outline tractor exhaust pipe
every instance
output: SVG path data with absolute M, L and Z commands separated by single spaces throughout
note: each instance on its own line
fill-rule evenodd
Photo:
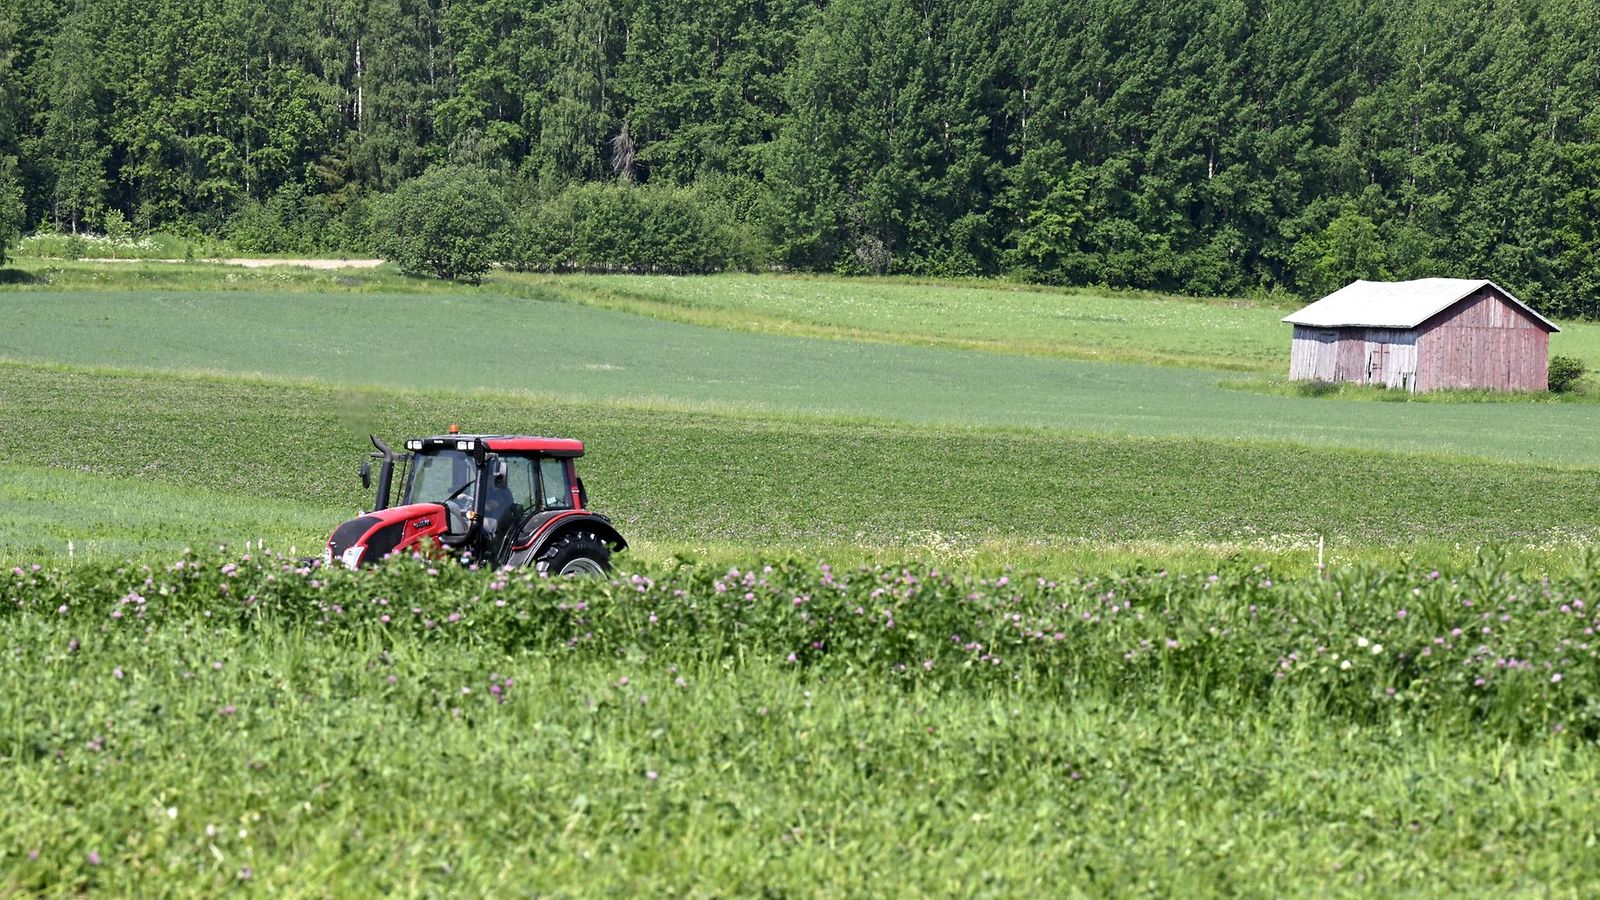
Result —
M 374 511 L 386 509 L 389 505 L 390 493 L 393 475 L 395 457 L 391 448 L 380 438 L 375 434 L 371 434 L 370 439 L 381 455 L 382 461 L 379 470 Z

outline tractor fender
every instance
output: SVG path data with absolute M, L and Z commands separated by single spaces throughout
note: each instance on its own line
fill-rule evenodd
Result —
M 607 517 L 590 511 L 570 510 L 540 512 L 523 524 L 514 543 L 506 565 L 513 568 L 530 565 L 548 545 L 564 534 L 574 529 L 590 532 L 616 552 L 626 549 L 627 543 Z

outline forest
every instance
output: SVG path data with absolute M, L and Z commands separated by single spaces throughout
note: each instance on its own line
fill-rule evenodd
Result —
M 687 254 L 671 270 L 774 269 L 941 276 L 1003 276 L 1048 283 L 1139 288 L 1202 295 L 1319 294 L 1355 277 L 1490 277 L 1552 316 L 1600 316 L 1600 1 L 1586 0 L 498 0 L 0 0 L 0 233 L 132 229 L 218 235 L 257 252 L 370 252 L 378 199 L 437 166 L 471 171 L 502 194 L 508 234 L 535 232 L 541 251 L 509 252 L 530 268 L 650 271 L 674 234 L 702 230 L 717 252 Z M 624 254 L 612 238 L 649 225 L 667 237 Z M 562 243 L 567 232 L 591 236 L 581 255 Z

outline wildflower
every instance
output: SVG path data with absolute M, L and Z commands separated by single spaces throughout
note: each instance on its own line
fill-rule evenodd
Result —
M 253 872 L 250 866 L 246 865 L 239 870 L 237 877 L 239 881 L 249 881 L 253 876 Z
M 1397 614 L 1397 618 L 1404 619 L 1408 617 L 1408 612 L 1404 609 L 1400 609 Z
M 101 862 L 101 858 L 97 851 L 90 851 L 87 855 L 87 862 L 92 866 L 98 866 Z
M 222 707 L 218 710 L 219 716 L 226 717 L 234 715 L 237 711 L 235 706 L 230 704 Z
M 221 671 L 224 666 L 223 662 L 219 661 L 214 662 L 212 667 L 214 671 Z
M 1559 672 L 1552 675 L 1551 680 L 1552 683 L 1561 683 L 1563 676 Z
M 124 671 L 119 667 L 114 669 L 112 674 L 115 679 L 120 680 L 124 678 Z
M 1369 640 L 1363 636 L 1358 636 L 1356 642 L 1358 646 L 1364 648 L 1369 646 Z
M 1371 653 L 1374 655 L 1379 655 L 1383 653 L 1383 646 L 1380 644 L 1374 644 L 1371 648 Z
M 175 807 L 168 807 L 165 811 L 168 818 L 171 819 L 176 819 L 178 815 L 178 809 Z
M 618 686 L 626 687 L 629 683 L 629 678 L 626 676 L 621 676 L 617 682 Z
M 1340 666 L 1341 670 L 1347 670 L 1351 668 L 1353 663 L 1348 659 L 1346 659 L 1341 662 Z
M 647 770 L 646 774 L 646 778 L 651 781 L 654 781 L 658 779 L 658 772 L 654 770 Z

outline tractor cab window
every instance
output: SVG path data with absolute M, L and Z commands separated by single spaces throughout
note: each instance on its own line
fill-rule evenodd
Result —
M 419 454 L 415 459 L 407 499 L 411 503 L 443 503 L 452 498 L 454 503 L 465 508 L 471 508 L 476 486 L 477 470 L 475 462 L 468 453 L 456 450 L 444 450 L 435 453 Z
M 511 502 L 525 510 L 533 509 L 537 504 L 537 487 L 534 460 L 524 456 L 506 456 L 502 458 L 506 465 L 506 486 L 511 496 Z
M 573 507 L 571 484 L 568 478 L 568 468 L 566 460 L 546 458 L 540 460 L 540 471 L 542 487 L 543 509 L 567 509 Z

